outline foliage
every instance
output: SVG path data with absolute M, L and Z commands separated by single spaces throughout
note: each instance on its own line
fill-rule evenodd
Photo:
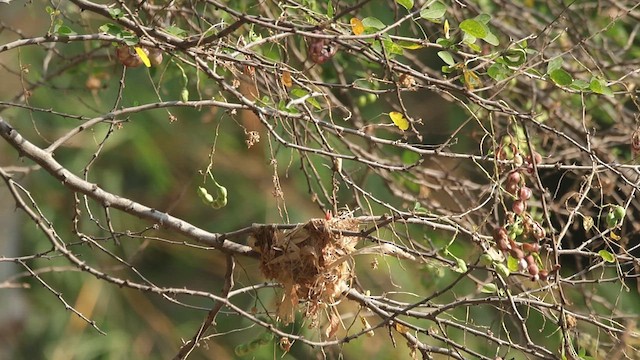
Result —
M 535 358 L 552 359 L 631 358 L 637 353 L 640 250 L 638 241 L 640 124 L 638 93 L 638 3 L 630 1 L 595 2 L 365 0 L 361 1 L 110 1 L 70 0 L 21 4 L 0 2 L 0 99 L 0 176 L 5 182 L 3 204 L 15 204 L 21 217 L 21 234 L 3 234 L 18 250 L 0 250 L 0 264 L 13 272 L 3 278 L 2 292 L 18 292 L 29 299 L 29 317 L 19 318 L 26 335 L 11 342 L 12 357 L 101 358 L 359 358 L 363 356 L 460 359 Z

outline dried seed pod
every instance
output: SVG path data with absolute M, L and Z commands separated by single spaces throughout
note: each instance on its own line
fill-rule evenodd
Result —
M 517 259 L 523 259 L 524 257 L 524 253 L 520 248 L 511 246 L 513 247 L 511 248 L 510 252 L 511 256 Z M 525 262 L 525 266 L 526 268 L 526 264 Z
M 538 274 L 539 275 L 539 279 L 544 281 L 548 280 L 549 274 L 547 270 L 540 270 Z
M 309 56 L 314 63 L 318 64 L 322 64 L 330 59 L 334 56 L 337 51 L 337 47 L 330 42 L 326 39 L 311 39 L 309 44 L 308 51 Z
M 541 240 L 546 237 L 546 232 L 545 230 L 540 224 L 536 223 L 533 227 L 532 231 L 533 237 L 537 240 Z
M 515 214 L 519 215 L 523 214 L 526 210 L 527 207 L 525 202 L 521 200 L 515 200 L 512 206 L 512 210 Z
M 405 88 L 411 88 L 415 87 L 416 83 L 416 82 L 415 78 L 411 75 L 404 73 L 399 77 L 400 84 Z
M 532 194 L 532 190 L 526 186 L 522 186 L 519 191 L 518 194 L 520 200 L 525 201 L 531 198 Z
M 510 173 L 507 178 L 507 183 L 510 184 L 519 184 L 521 180 L 521 176 L 519 172 L 518 171 L 514 171 Z
M 535 161 L 535 165 L 539 165 L 542 164 L 542 158 L 541 154 L 535 151 L 532 151 L 532 160 Z
M 116 57 L 124 66 L 129 67 L 137 67 L 142 65 L 142 61 L 138 55 L 137 55 L 133 49 L 127 46 L 121 46 L 116 49 Z
M 640 128 L 638 128 L 632 133 L 631 140 L 631 144 L 632 150 L 636 153 L 640 152 Z
M 508 182 L 507 183 L 505 187 L 505 190 L 509 193 L 515 196 L 518 191 L 518 183 L 514 183 Z
M 513 161 L 515 166 L 518 167 L 522 166 L 524 162 L 522 155 L 521 155 L 518 153 L 514 155 Z
M 522 248 L 525 252 L 530 253 L 538 253 L 540 249 L 540 245 L 537 243 L 523 243 L 522 246 Z
M 148 50 L 148 55 L 150 63 L 154 66 L 157 66 L 161 64 L 163 59 L 163 54 L 161 50 L 153 48 Z
M 532 281 L 535 281 L 539 279 L 539 269 L 537 265 L 535 264 L 531 264 L 533 265 L 529 265 L 527 269 L 528 273 L 532 276 Z

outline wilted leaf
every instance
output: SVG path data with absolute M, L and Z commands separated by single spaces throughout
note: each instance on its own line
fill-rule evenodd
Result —
M 594 221 L 592 217 L 590 216 L 585 216 L 583 219 L 583 227 L 586 232 L 587 232 L 593 227 L 594 223 Z
M 404 131 L 408 129 L 409 127 L 409 121 L 405 118 L 403 114 L 398 112 L 391 112 L 390 111 L 389 116 L 395 125 L 400 129 Z
M 352 30 L 355 35 L 361 35 L 364 31 L 365 29 L 363 24 L 362 21 L 356 18 L 352 18 L 350 21 L 351 26 Z
M 409 332 L 409 328 L 397 322 L 394 322 L 394 326 L 395 330 L 402 334 L 404 334 Z
M 286 71 L 283 71 L 281 79 L 282 83 L 286 88 L 289 88 L 293 85 L 292 80 L 290 72 L 285 70 Z

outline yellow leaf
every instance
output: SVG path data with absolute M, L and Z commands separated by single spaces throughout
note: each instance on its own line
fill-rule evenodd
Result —
M 610 233 L 611 240 L 612 238 L 614 241 L 618 241 L 622 238 L 621 237 L 612 231 Z
M 360 20 L 356 18 L 352 18 L 350 21 L 350 22 L 352 29 L 352 30 L 355 35 L 359 35 L 363 33 L 365 29 L 364 26 Z
M 135 50 L 137 54 L 145 65 L 147 67 L 151 67 L 151 63 L 147 54 L 142 48 L 138 47 L 134 47 Z
M 449 39 L 450 37 L 450 27 L 449 23 L 447 19 L 445 19 L 443 27 L 443 31 L 446 39 Z
M 396 112 L 389 112 L 389 116 L 395 125 L 400 129 L 404 131 L 408 129 L 409 127 L 409 122 L 404 116 L 402 113 Z

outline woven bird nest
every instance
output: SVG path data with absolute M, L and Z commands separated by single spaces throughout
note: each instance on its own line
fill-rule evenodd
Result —
M 260 269 L 265 277 L 276 280 L 282 284 L 284 292 L 278 306 L 277 316 L 285 323 L 292 322 L 299 303 L 303 302 L 305 306 L 305 315 L 312 319 L 312 325 L 317 325 L 318 310 L 335 303 L 349 286 L 353 275 L 350 255 L 354 252 L 358 237 L 344 236 L 338 231 L 357 231 L 358 222 L 352 218 L 333 218 L 329 220 L 314 219 L 291 230 L 279 230 L 269 227 L 263 228 L 255 234 L 254 249 L 261 254 Z

